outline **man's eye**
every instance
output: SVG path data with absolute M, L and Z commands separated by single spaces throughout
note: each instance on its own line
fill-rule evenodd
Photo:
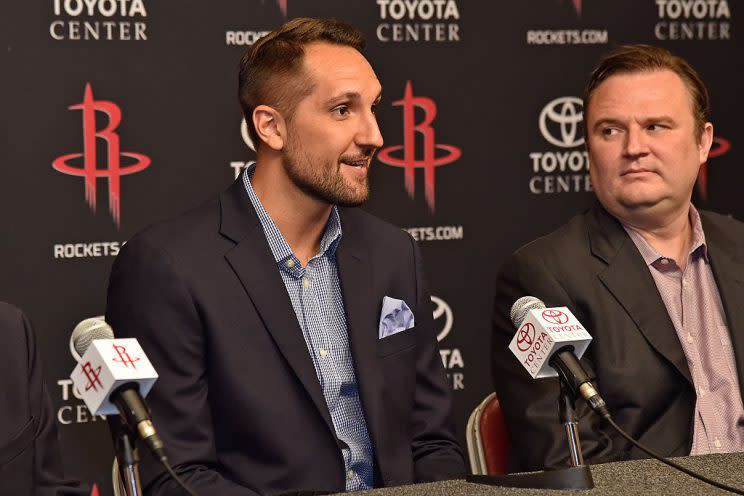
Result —
M 605 128 L 601 130 L 602 135 L 607 136 L 611 136 L 615 134 L 617 134 L 618 130 L 615 128 Z
M 345 105 L 341 105 L 336 107 L 331 111 L 334 113 L 340 116 L 344 116 L 348 114 L 349 112 L 349 107 Z

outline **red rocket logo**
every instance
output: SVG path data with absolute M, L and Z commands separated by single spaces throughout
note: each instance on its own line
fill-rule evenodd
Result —
M 424 171 L 425 199 L 431 212 L 435 212 L 435 168 L 444 165 L 452 163 L 461 157 L 462 153 L 460 148 L 450 145 L 436 143 L 434 128 L 432 124 L 437 114 L 437 105 L 431 98 L 414 95 L 411 81 L 407 81 L 403 98 L 393 102 L 393 106 L 403 106 L 403 128 L 404 138 L 403 145 L 398 145 L 385 148 L 380 151 L 378 158 L 383 164 L 404 168 L 404 182 L 406 191 L 411 198 L 415 198 L 415 170 L 421 167 Z M 416 133 L 421 135 L 423 139 L 423 154 L 418 154 L 416 148 Z M 417 108 L 423 111 L 423 120 L 418 123 L 414 122 Z M 444 155 L 437 156 L 437 150 L 444 151 Z M 402 151 L 402 157 L 393 155 Z
M 121 152 L 120 147 L 120 136 L 115 132 L 121 122 L 122 114 L 120 107 L 111 101 L 95 100 L 91 84 L 87 82 L 82 102 L 69 106 L 69 110 L 82 110 L 83 152 L 66 154 L 58 157 L 52 162 L 52 167 L 62 173 L 84 178 L 86 202 L 95 213 L 97 200 L 97 184 L 99 177 L 108 180 L 109 210 L 118 229 L 120 225 L 121 190 L 120 186 L 121 176 L 137 173 L 147 168 L 152 160 L 144 154 L 133 152 Z M 96 130 L 96 111 L 107 115 L 108 123 L 104 128 Z M 106 162 L 102 161 L 97 152 L 97 139 L 103 140 L 106 145 Z

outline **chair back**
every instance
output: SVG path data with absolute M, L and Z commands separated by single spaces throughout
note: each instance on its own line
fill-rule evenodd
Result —
M 491 393 L 474 409 L 468 420 L 466 436 L 471 472 L 478 475 L 497 475 L 507 473 L 509 460 L 510 441 L 499 402 L 495 393 Z

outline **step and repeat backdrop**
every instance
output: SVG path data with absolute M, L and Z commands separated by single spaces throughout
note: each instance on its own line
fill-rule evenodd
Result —
M 0 17 L 2 125 L 0 156 L 0 299 L 16 304 L 28 314 L 40 335 L 46 378 L 52 395 L 67 470 L 99 484 L 103 494 L 110 494 L 110 465 L 113 453 L 106 423 L 88 412 L 68 377 L 75 364 L 68 350 L 69 333 L 81 319 L 103 314 L 109 269 L 122 244 L 139 229 L 190 208 L 223 190 L 254 157 L 236 98 L 237 65 L 243 51 L 265 33 L 293 16 L 334 17 L 351 22 L 368 40 L 367 55 L 382 82 L 384 99 L 377 113 L 385 141 L 371 168 L 372 196 L 365 209 L 408 231 L 420 244 L 425 257 L 443 363 L 454 391 L 456 420 L 461 440 L 469 411 L 492 389 L 489 359 L 491 309 L 494 277 L 504 257 L 522 244 L 553 229 L 591 204 L 593 196 L 583 141 L 581 91 L 592 66 L 603 52 L 618 44 L 642 42 L 666 46 L 691 61 L 706 81 L 712 94 L 715 141 L 709 162 L 702 168 L 693 198 L 696 205 L 744 219 L 742 152 L 744 146 L 742 44 L 738 36 L 744 13 L 735 0 L 220 0 L 39 0 L 4 3 Z

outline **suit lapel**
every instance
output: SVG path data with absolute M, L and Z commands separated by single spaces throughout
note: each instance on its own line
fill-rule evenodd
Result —
M 597 276 L 623 307 L 653 348 L 664 357 L 692 384 L 691 376 L 684 353 L 672 322 L 648 268 L 633 242 L 618 222 L 599 206 L 596 206 L 589 218 L 589 236 L 592 253 L 607 264 L 606 269 Z
M 706 216 L 704 212 L 701 212 L 701 219 L 706 238 L 706 242 L 713 272 L 718 287 L 724 310 L 735 356 L 741 393 L 744 398 L 744 261 L 741 256 L 744 251 L 721 229 Z
M 220 233 L 235 242 L 236 246 L 227 252 L 225 257 L 244 287 L 272 338 L 324 419 L 331 432 L 335 433 L 329 411 L 300 327 L 284 284 L 257 215 L 244 188 L 242 177 L 220 196 L 221 220 Z
M 378 332 L 377 326 L 382 301 L 376 301 L 372 287 L 373 275 L 368 253 L 358 230 L 359 226 L 349 221 L 349 214 L 343 209 L 339 209 L 343 233 L 341 241 L 336 252 L 339 276 L 343 295 L 351 353 L 352 353 L 356 377 L 370 438 L 375 452 L 380 453 L 380 444 L 384 436 L 381 411 L 381 386 L 382 382 L 380 366 L 377 356 Z M 377 465 L 385 465 L 386 461 L 376 457 Z

